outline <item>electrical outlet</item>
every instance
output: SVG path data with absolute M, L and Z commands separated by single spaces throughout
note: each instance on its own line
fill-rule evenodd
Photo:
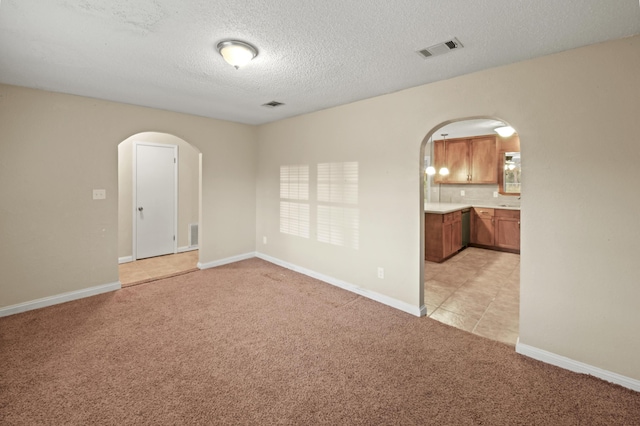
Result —
M 380 267 L 378 267 L 377 271 L 377 275 L 379 279 L 384 279 L 384 268 Z
M 465 190 L 461 190 L 460 193 L 461 196 L 465 196 Z
M 267 242 L 267 237 L 265 236 L 263 236 L 263 244 L 265 244 L 266 246 Z
M 93 192 L 93 199 L 95 200 L 99 200 L 106 199 L 106 190 L 104 189 L 94 189 Z
M 498 197 L 498 192 L 496 191 L 493 192 L 493 197 L 496 198 Z

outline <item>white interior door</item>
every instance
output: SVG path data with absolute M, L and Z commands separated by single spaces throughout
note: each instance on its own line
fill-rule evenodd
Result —
M 134 146 L 135 159 L 134 182 L 134 213 L 135 217 L 134 248 L 135 258 L 140 259 L 168 254 L 176 252 L 177 208 L 177 146 L 136 142 Z

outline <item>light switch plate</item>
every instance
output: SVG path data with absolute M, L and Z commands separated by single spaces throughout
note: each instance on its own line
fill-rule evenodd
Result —
M 465 190 L 461 190 L 460 193 L 461 196 L 465 196 Z
M 106 199 L 106 190 L 104 189 L 94 189 L 93 192 L 93 199 L 95 200 L 99 200 Z

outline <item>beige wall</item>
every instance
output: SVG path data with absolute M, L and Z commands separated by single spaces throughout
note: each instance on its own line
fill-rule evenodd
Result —
M 0 307 L 96 285 L 117 281 L 117 144 L 133 134 L 145 131 L 167 132 L 190 142 L 202 152 L 201 262 L 209 262 L 257 250 L 265 254 L 419 308 L 422 304 L 421 215 L 421 144 L 427 135 L 446 120 L 484 116 L 502 118 L 514 126 L 522 139 L 523 171 L 520 341 L 525 344 L 640 380 L 640 342 L 636 330 L 640 320 L 640 285 L 638 201 L 633 192 L 640 181 L 639 119 L 640 107 L 640 37 L 632 37 L 481 72 L 262 126 L 255 127 L 96 100 L 0 85 Z M 279 234 L 279 166 L 308 163 L 313 169 L 318 162 L 359 162 L 360 249 L 349 249 L 316 242 L 313 227 L 309 240 Z M 108 200 L 92 201 L 91 188 L 106 188 Z M 385 267 L 385 280 L 376 277 L 377 266 Z
M 256 129 L 251 126 L 86 98 L 4 85 L 0 87 L 0 308 L 45 297 L 118 281 L 118 144 L 130 136 L 145 131 L 154 131 L 172 134 L 191 143 L 202 152 L 202 211 L 200 261 L 204 263 L 253 252 L 255 248 L 255 207 Z M 93 188 L 107 190 L 107 200 L 92 200 Z
M 260 127 L 256 247 L 261 253 L 415 306 L 422 305 L 420 148 L 426 136 L 443 122 L 462 118 L 491 117 L 505 120 L 516 128 L 522 140 L 523 170 L 520 342 L 528 345 L 640 380 L 640 341 L 638 334 L 640 289 L 638 198 L 633 195 L 640 181 L 640 119 L 640 37 L 632 37 L 481 72 L 282 121 Z M 310 164 L 312 173 L 311 212 L 318 203 L 314 200 L 313 171 L 317 162 L 358 161 L 360 165 L 360 250 L 351 250 L 316 242 L 312 215 L 310 239 L 295 237 L 279 233 L 279 166 L 294 164 Z M 379 265 L 385 268 L 385 279 L 377 279 L 376 272 Z M 261 243 L 265 235 L 269 244 Z
M 199 151 L 186 141 L 170 134 L 153 132 L 144 132 L 128 138 L 118 145 L 118 230 L 118 258 L 132 256 L 133 206 L 132 184 L 133 170 L 132 159 L 134 142 L 147 142 L 174 145 L 178 146 L 178 225 L 177 246 L 179 250 L 189 247 L 189 224 L 198 223 L 199 205 Z

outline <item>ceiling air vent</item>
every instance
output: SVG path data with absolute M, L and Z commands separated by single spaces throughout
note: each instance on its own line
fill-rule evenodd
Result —
M 456 49 L 462 48 L 463 46 L 457 38 L 450 39 L 451 40 L 434 45 L 418 51 L 416 52 L 425 58 L 441 55 Z
M 270 101 L 272 102 L 269 102 L 261 105 L 268 108 L 275 108 L 283 105 L 285 104 L 280 102 L 274 101 Z

